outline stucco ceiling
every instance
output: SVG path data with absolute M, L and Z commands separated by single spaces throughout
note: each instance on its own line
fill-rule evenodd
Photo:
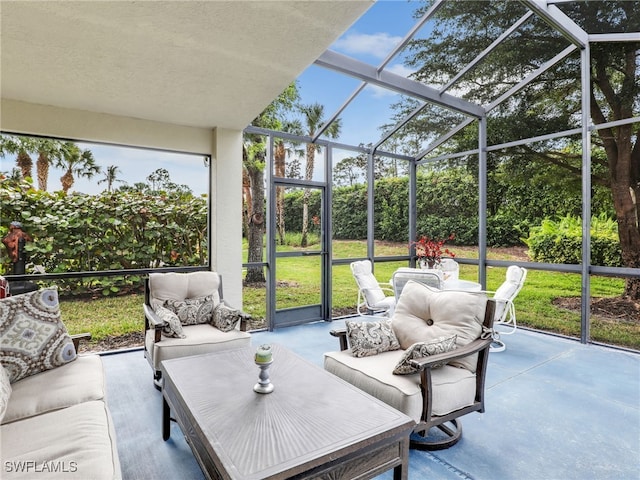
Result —
M 2 98 L 190 126 L 242 129 L 335 40 L 372 4 L 372 0 L 360 1 L 132 1 L 2 1 L 0 5 L 1 27 L 0 33 L 1 77 L 0 89 Z

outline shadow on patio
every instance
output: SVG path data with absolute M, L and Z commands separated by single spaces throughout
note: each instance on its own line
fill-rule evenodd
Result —
M 490 354 L 486 398 L 487 411 L 483 414 L 470 414 L 463 418 L 464 435 L 459 443 L 447 450 L 432 452 L 410 451 L 410 479 L 605 479 L 638 479 L 640 470 L 640 355 L 528 331 L 521 329 L 509 337 L 506 351 Z M 141 350 L 103 355 L 107 378 L 108 400 L 116 428 L 119 453 L 124 479 L 200 479 L 204 477 L 178 427 L 173 422 L 170 441 L 163 442 L 161 432 L 162 397 L 153 387 L 151 370 Z M 321 367 L 324 352 L 339 349 L 337 340 L 329 335 L 329 330 L 343 326 L 342 320 L 279 329 L 273 332 L 256 332 L 252 334 L 252 345 L 268 342 L 281 344 Z M 390 470 L 381 479 L 394 478 Z M 212 395 L 223 394 L 212 387 Z

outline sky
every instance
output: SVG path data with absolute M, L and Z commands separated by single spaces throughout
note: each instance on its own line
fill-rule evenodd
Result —
M 377 2 L 332 45 L 331 49 L 377 67 L 401 40 L 417 21 L 411 16 L 418 3 L 405 0 L 395 0 Z M 202 156 L 159 152 L 148 150 L 79 143 L 79 147 L 90 149 L 99 165 L 105 169 L 113 164 L 119 168 L 118 177 L 129 185 L 145 181 L 151 173 L 160 168 L 168 169 L 172 182 L 189 185 L 195 195 L 208 193 L 208 177 Z M 378 127 L 389 122 L 391 104 L 399 100 L 400 96 L 376 87 L 368 86 L 341 115 L 342 127 L 338 142 L 353 145 L 378 141 L 381 133 Z M 331 115 L 345 102 L 361 81 L 312 65 L 297 78 L 302 104 L 320 103 L 325 106 L 325 118 Z M 106 183 L 96 183 L 103 175 L 99 175 L 91 179 L 77 178 L 71 191 L 93 194 L 106 190 Z M 402 63 L 401 59 L 394 59 L 386 68 L 391 71 L 406 76 L 411 73 Z M 64 172 L 52 168 L 49 177 L 49 191 L 58 190 L 60 186 L 59 179 Z M 333 155 L 335 162 L 353 153 L 344 151 Z M 114 188 L 124 184 L 116 183 Z

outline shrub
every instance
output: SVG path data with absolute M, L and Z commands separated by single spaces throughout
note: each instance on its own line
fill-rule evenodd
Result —
M 22 222 L 24 228 L 34 239 L 25 246 L 29 262 L 51 273 L 137 269 L 169 265 L 189 266 L 206 264 L 208 254 L 207 247 L 208 206 L 206 198 L 178 193 L 165 193 L 149 195 L 138 192 L 105 193 L 98 195 L 51 193 L 20 187 L 12 188 L 3 184 L 0 190 L 0 201 L 3 206 L 3 226 L 15 220 Z M 117 292 L 118 288 L 112 279 L 94 277 L 90 279 L 67 279 L 56 281 L 63 293 L 85 293 L 87 289 L 100 290 L 106 295 Z M 10 270 L 10 264 L 4 263 L 5 270 Z M 135 282 L 137 278 L 130 278 L 129 283 Z
M 531 227 L 528 237 L 523 240 L 529 248 L 529 256 L 534 261 L 552 263 L 581 264 L 582 260 L 582 225 L 579 217 L 569 215 L 557 221 L 549 219 L 544 220 L 540 226 Z M 622 259 L 616 222 L 604 214 L 591 218 L 591 261 L 592 265 L 613 266 L 622 266 Z

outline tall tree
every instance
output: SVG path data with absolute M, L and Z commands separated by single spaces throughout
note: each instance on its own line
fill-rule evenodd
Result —
M 43 138 L 39 139 L 35 139 L 35 149 L 37 150 L 38 156 L 36 163 L 36 172 L 38 184 L 38 188 L 43 191 L 47 191 L 48 187 L 48 181 L 49 169 L 51 165 L 56 165 L 61 159 L 63 155 L 63 147 L 65 144 L 63 141 L 49 138 Z
M 62 147 L 62 154 L 57 163 L 57 167 L 64 169 L 64 174 L 60 179 L 63 192 L 67 193 L 74 183 L 76 178 L 84 177 L 89 179 L 100 172 L 100 168 L 96 163 L 91 151 L 87 149 L 82 150 L 79 146 L 71 142 L 65 142 Z
M 243 198 L 251 201 L 244 207 L 244 225 L 248 242 L 248 263 L 257 263 L 263 261 L 263 237 L 265 229 L 264 200 L 264 172 L 266 157 L 266 144 L 264 136 L 251 134 L 246 134 L 243 146 Z M 297 85 L 292 83 L 257 117 L 252 122 L 253 126 L 275 130 L 283 129 L 283 123 L 288 113 L 292 111 L 299 98 Z M 263 267 L 248 267 L 244 283 L 261 283 L 265 281 Z
M 315 136 L 318 131 L 325 124 L 324 113 L 324 106 L 318 103 L 308 104 L 300 107 L 307 135 L 311 137 Z M 315 164 L 315 154 L 322 149 L 318 144 L 308 143 L 306 148 L 305 180 L 312 180 Z M 306 188 L 304 192 L 303 197 L 303 207 L 302 230 L 301 246 L 306 247 L 308 243 L 308 208 L 310 193 L 310 189 Z M 341 129 L 341 120 L 337 119 L 328 126 L 324 133 L 331 138 L 337 138 Z
M 274 148 L 274 173 L 276 177 L 284 178 L 287 176 L 286 165 L 286 160 L 287 156 L 303 154 L 303 151 L 297 148 L 298 144 L 282 138 L 276 138 Z M 285 187 L 279 186 L 276 189 L 276 221 L 279 240 L 281 245 L 285 245 L 285 233 L 286 233 L 284 205 Z M 282 131 L 298 135 L 302 135 L 302 124 L 297 120 L 284 121 Z
M 105 176 L 97 182 L 98 184 L 105 183 L 107 184 L 107 191 L 111 193 L 114 183 L 121 183 L 125 184 L 126 182 L 118 178 L 118 174 L 120 171 L 119 167 L 115 165 L 109 165 L 106 169 L 102 169 L 101 173 Z
M 20 170 L 24 179 L 28 178 L 32 178 L 33 161 L 31 155 L 38 152 L 33 138 L 29 137 L 2 134 L 0 137 L 0 155 L 4 158 L 7 154 L 16 155 L 16 165 Z
M 445 2 L 438 11 L 430 35 L 410 42 L 406 64 L 415 71 L 414 78 L 429 85 L 442 85 L 470 62 L 528 10 L 520 2 L 498 1 L 470 1 L 466 2 Z M 579 126 L 581 102 L 580 90 L 580 56 L 574 53 L 491 112 L 488 122 L 489 144 L 497 144 L 520 138 L 528 138 Z M 599 130 L 593 135 L 594 149 L 603 148 L 607 155 L 592 155 L 592 183 L 611 188 L 624 266 L 640 268 L 640 173 L 640 147 L 638 143 L 638 122 Z M 523 24 L 508 40 L 456 84 L 456 88 L 466 99 L 486 105 L 561 50 L 568 43 L 561 35 L 539 19 L 535 18 Z M 590 79 L 591 117 L 594 124 L 634 118 L 640 114 L 640 42 L 604 42 L 591 44 Z M 588 32 L 637 32 L 640 26 L 640 1 L 611 1 L 607 2 L 570 2 L 557 4 L 567 15 Z M 580 175 L 580 154 L 567 147 L 573 140 L 556 140 L 511 147 L 505 155 L 491 155 L 494 161 L 551 163 L 564 169 L 568 176 Z M 404 130 L 406 134 L 426 136 L 423 132 L 432 132 L 436 121 L 443 119 L 425 115 Z M 624 295 L 636 300 L 640 299 L 640 278 L 628 278 L 626 283 Z M 451 140 L 457 151 L 474 147 L 474 135 L 462 135 Z M 399 118 L 409 110 L 410 104 L 401 102 L 395 107 Z M 432 2 L 427 2 L 414 13 L 416 17 L 421 16 Z

